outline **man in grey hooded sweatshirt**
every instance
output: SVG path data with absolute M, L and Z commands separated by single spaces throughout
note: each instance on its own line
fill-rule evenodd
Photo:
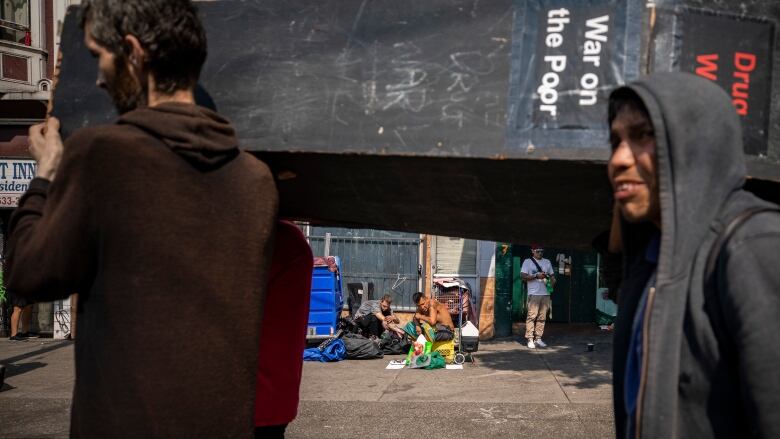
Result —
M 624 263 L 623 280 L 618 296 L 619 308 L 614 341 L 614 396 L 617 436 L 623 438 L 780 437 L 780 318 L 780 272 L 776 262 L 780 252 L 780 216 L 775 205 L 759 199 L 743 189 L 746 173 L 739 119 L 728 96 L 717 85 L 696 76 L 682 73 L 654 74 L 613 92 L 610 98 L 611 157 L 608 172 L 620 213 Z

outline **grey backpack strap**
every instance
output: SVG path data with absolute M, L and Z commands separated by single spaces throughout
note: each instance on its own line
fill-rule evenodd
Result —
M 707 260 L 704 278 L 706 282 L 715 273 L 721 252 L 723 247 L 733 234 L 742 224 L 755 215 L 760 213 L 773 211 L 780 212 L 780 208 L 776 207 L 755 207 L 742 212 L 733 219 L 725 228 L 711 248 Z
M 773 211 L 780 212 L 780 207 L 755 207 L 742 212 L 729 222 L 710 249 L 705 267 L 704 278 L 704 285 L 705 309 L 712 324 L 714 332 L 719 343 L 723 349 L 733 352 L 736 348 L 735 342 L 729 339 L 728 331 L 726 325 L 726 315 L 723 310 L 720 299 L 721 293 L 718 287 L 718 268 L 722 251 L 728 241 L 739 227 L 756 214 Z M 732 355 L 728 358 L 737 358 Z

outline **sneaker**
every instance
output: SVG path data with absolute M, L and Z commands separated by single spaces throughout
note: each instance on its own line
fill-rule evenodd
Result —
M 27 338 L 39 338 L 39 334 L 34 332 L 24 332 L 26 333 L 22 333 L 18 334 L 20 335 Z
M 535 345 L 542 348 L 548 347 L 546 343 L 541 340 L 543 339 L 539 339 L 535 340 Z
M 12 341 L 25 341 L 29 340 L 20 333 L 17 333 L 16 335 L 9 337 L 9 340 Z
M 529 339 L 528 344 L 527 342 L 527 347 L 530 349 L 535 349 L 535 344 L 533 340 Z

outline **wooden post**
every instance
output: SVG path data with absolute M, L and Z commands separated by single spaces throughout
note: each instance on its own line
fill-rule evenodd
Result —
M 431 294 L 432 279 L 433 277 L 431 259 L 431 243 L 432 235 L 425 235 L 425 246 L 424 244 L 425 252 L 425 277 L 424 294 L 429 297 Z

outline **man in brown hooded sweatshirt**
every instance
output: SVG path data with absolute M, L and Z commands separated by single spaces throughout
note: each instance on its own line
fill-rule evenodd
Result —
M 218 114 L 194 104 L 193 90 L 206 56 L 206 36 L 193 6 L 188 0 L 84 0 L 85 43 L 99 63 L 98 85 L 107 89 L 122 116 L 116 124 L 79 130 L 61 144 L 58 121 L 53 118 L 30 129 L 30 150 L 38 164 L 37 173 L 10 222 L 8 289 L 31 300 L 53 300 L 80 293 L 75 385 L 71 426 L 71 437 L 251 437 L 261 319 L 278 199 L 272 176 L 264 163 L 239 150 L 232 126 Z

